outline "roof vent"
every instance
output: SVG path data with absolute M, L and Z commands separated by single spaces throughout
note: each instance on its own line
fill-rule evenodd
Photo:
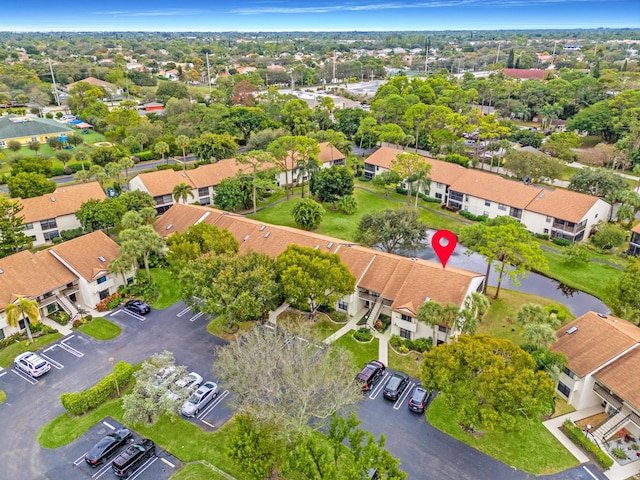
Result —
M 50 199 L 52 202 L 55 202 L 56 200 L 54 196 L 51 196 Z
M 266 227 L 265 225 L 261 225 L 259 228 L 259 231 L 263 231 Z
M 601 313 L 597 313 L 597 316 L 604 319 L 608 318 L 607 315 L 605 315 Z
M 244 236 L 243 241 L 247 241 L 249 239 L 250 235 L 248 234 Z
M 264 238 L 268 238 L 270 236 L 270 232 L 267 232 L 264 234 Z
M 106 262 L 106 260 L 103 256 L 99 256 L 98 258 L 100 262 Z
M 425 298 L 424 303 L 426 303 L 430 301 L 432 299 L 428 296 L 426 297 Z
M 170 230 L 173 226 L 173 224 L 169 224 L 166 228 L 166 230 Z
M 565 332 L 569 335 L 570 335 L 574 333 L 578 330 L 578 327 L 576 326 L 574 326 L 570 328 Z
M 329 248 L 329 249 L 333 247 L 334 243 L 335 242 L 330 242 L 327 244 L 327 248 Z
M 0 269 L 0 274 L 3 274 L 4 272 L 4 270 Z
M 320 246 L 318 243 L 316 246 L 315 244 L 314 250 L 318 250 L 320 247 Z
M 186 178 L 186 175 L 183 171 L 180 175 L 185 178 Z

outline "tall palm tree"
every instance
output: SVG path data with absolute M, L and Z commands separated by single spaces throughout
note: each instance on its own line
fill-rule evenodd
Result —
M 164 155 L 170 151 L 170 147 L 167 143 L 163 141 L 158 141 L 154 146 L 154 152 L 157 154 L 161 154 L 162 158 L 162 160 L 166 160 Z M 168 160 L 167 158 L 167 162 L 168 164 Z
M 7 323 L 14 328 L 18 328 L 20 319 L 24 320 L 25 327 L 30 343 L 33 343 L 33 340 L 29 325 L 32 324 L 37 325 L 39 321 L 39 306 L 37 301 L 20 296 L 16 302 L 8 304 L 5 308 Z
M 191 186 L 184 182 L 174 187 L 172 192 L 174 200 L 177 204 L 181 199 L 183 203 L 187 203 L 189 197 L 193 197 L 192 188 Z
M 116 274 L 120 274 L 122 277 L 124 286 L 127 283 L 125 273 L 132 269 L 132 262 L 124 256 L 120 256 L 115 258 L 109 263 L 108 267 L 111 272 Z
M 257 190 L 256 186 L 258 170 L 264 168 L 264 166 L 275 161 L 273 155 L 268 152 L 257 150 L 253 150 L 247 153 L 239 154 L 236 158 L 236 162 L 242 164 L 249 164 L 252 168 L 252 197 L 254 218 L 257 218 Z
M 127 155 L 122 157 L 118 160 L 118 164 L 122 167 L 121 168 L 125 170 L 125 184 L 128 179 L 128 171 L 129 169 L 134 167 L 136 163 L 132 160 L 130 156 Z
M 190 144 L 190 140 L 188 136 L 184 135 L 180 135 L 175 138 L 176 146 L 182 150 L 183 156 L 183 170 L 186 170 L 187 165 L 186 164 L 186 150 Z

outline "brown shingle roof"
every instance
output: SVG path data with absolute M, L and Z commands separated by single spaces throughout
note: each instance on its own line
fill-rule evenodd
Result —
M 473 170 L 467 170 L 465 175 L 463 175 L 450 185 L 450 190 L 459 192 L 513 207 L 521 209 L 525 209 L 530 202 L 538 195 L 542 192 L 542 188 L 526 185 L 517 181 L 505 179 L 497 175 L 489 173 Z
M 639 223 L 632 228 L 632 232 L 637 233 L 639 233 L 640 235 L 640 223 Z
M 635 409 L 640 411 L 640 348 L 636 347 L 612 363 L 596 373 L 594 377 L 608 388 L 634 407 Z
M 571 191 L 559 189 L 553 190 L 543 190 L 527 205 L 526 209 L 534 212 L 560 219 L 576 223 L 580 222 L 586 214 L 595 204 L 599 199 L 593 196 Z
M 594 312 L 588 312 L 557 331 L 557 342 L 551 347 L 552 351 L 564 354 L 567 358 L 569 368 L 580 376 L 583 377 L 625 351 L 640 341 L 640 329 L 628 321 L 609 316 L 601 316 Z M 573 326 L 577 328 L 572 334 L 567 333 Z
M 345 155 L 335 148 L 334 146 L 327 142 L 318 143 L 320 148 L 318 159 L 321 163 L 332 162 L 336 160 L 346 159 Z
M 381 147 L 364 160 L 366 164 L 367 163 L 388 169 L 392 168 L 391 167 L 391 161 L 396 158 L 397 154 L 404 153 L 404 150 L 390 147 L 386 146 L 381 146 Z
M 257 251 L 276 257 L 290 244 L 298 245 L 338 254 L 358 281 L 358 286 L 380 293 L 383 297 L 395 300 L 391 308 L 397 309 L 403 306 L 415 314 L 418 306 L 424 302 L 427 297 L 442 304 L 451 303 L 461 305 L 472 279 L 483 276 L 473 272 L 449 267 L 445 270 L 438 264 L 419 259 L 411 259 L 363 247 L 330 237 L 289 227 L 271 225 L 251 219 L 202 206 L 182 205 L 178 204 L 173 206 L 154 223 L 154 227 L 159 234 L 167 236 L 167 226 L 172 225 L 170 232 L 185 230 L 209 212 L 203 221 L 229 231 L 240 242 L 240 252 Z
M 172 194 L 174 187 L 184 182 L 190 186 L 195 187 L 190 179 L 185 172 L 168 169 L 169 170 L 164 170 L 139 174 L 138 176 L 147 189 L 150 195 L 154 197 L 168 194 Z
M 532 79 L 541 80 L 545 78 L 551 71 L 547 70 L 523 69 L 508 69 L 503 69 L 503 72 L 506 77 L 514 77 L 522 79 Z
M 109 262 L 119 256 L 119 248 L 117 244 L 102 231 L 96 231 L 52 247 L 48 251 L 59 260 L 70 267 L 82 277 L 86 280 L 90 281 L 107 273 Z
M 33 298 L 65 285 L 74 281 L 77 277 L 46 251 L 41 251 L 34 254 L 26 250 L 10 256 L 0 259 L 0 298 L 0 311 L 3 311 L 6 305 L 14 301 L 20 296 L 27 298 Z
M 100 185 L 96 182 L 91 182 L 71 186 L 59 187 L 52 193 L 36 197 L 25 199 L 19 199 L 19 201 L 24 207 L 21 213 L 24 217 L 24 223 L 28 223 L 57 217 L 74 213 L 78 211 L 83 203 L 91 199 L 104 200 L 106 196 Z
M 225 159 L 213 164 L 203 165 L 193 170 L 189 170 L 186 172 L 193 185 L 198 188 L 213 186 L 219 185 L 222 180 L 235 176 L 239 172 L 248 172 L 252 171 L 252 166 L 237 163 L 235 159 Z

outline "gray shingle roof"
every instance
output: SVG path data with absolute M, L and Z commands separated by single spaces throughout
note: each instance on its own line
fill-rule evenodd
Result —
M 16 138 L 60 134 L 74 131 L 73 129 L 65 125 L 59 123 L 54 120 L 32 117 L 10 116 L 2 116 L 0 119 L 0 140 L 8 140 Z

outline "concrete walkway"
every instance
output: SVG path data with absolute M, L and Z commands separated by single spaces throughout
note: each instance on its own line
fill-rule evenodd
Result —
M 585 463 L 590 461 L 586 454 L 567 437 L 563 433 L 560 428 L 567 419 L 574 421 L 582 419 L 596 414 L 603 411 L 600 405 L 577 411 L 558 417 L 549 420 L 543 423 L 548 430 L 564 445 L 566 449 L 575 456 L 578 461 Z M 614 460 L 613 466 L 603 474 L 610 480 L 626 480 L 640 473 L 640 461 L 621 466 Z
M 65 336 L 72 333 L 72 323 L 70 320 L 65 326 L 61 325 L 47 317 L 42 317 L 40 320 L 41 323 L 50 327 L 56 330 L 60 333 Z
M 288 309 L 290 305 L 286 302 L 281 305 L 275 310 L 269 312 L 268 322 L 274 325 L 277 325 L 277 317 L 283 312 Z
M 362 318 L 368 310 L 366 309 L 362 309 L 353 316 L 349 320 L 345 325 L 328 337 L 322 341 L 327 344 L 332 343 L 344 335 L 353 330 L 357 330 L 358 326 L 357 324 Z

